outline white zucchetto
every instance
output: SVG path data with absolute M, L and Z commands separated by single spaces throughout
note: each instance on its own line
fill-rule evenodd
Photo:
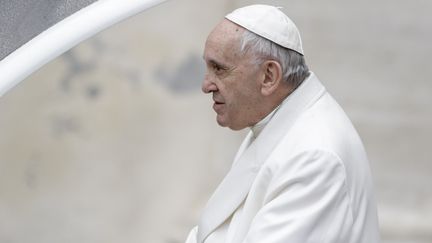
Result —
M 247 29 L 252 32 L 269 40 L 284 47 L 295 51 L 304 56 L 300 34 L 296 26 L 291 19 L 282 12 L 280 8 L 268 5 L 257 5 L 251 5 L 237 9 L 224 17 L 229 20 Z

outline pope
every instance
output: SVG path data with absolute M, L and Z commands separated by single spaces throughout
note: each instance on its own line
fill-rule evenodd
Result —
M 296 26 L 279 8 L 266 5 L 251 5 L 236 10 L 229 14 L 213 29 L 206 41 L 204 55 L 207 71 L 202 86 L 203 92 L 212 95 L 217 123 L 233 130 L 250 129 L 235 157 L 232 167 L 209 200 L 196 227 L 192 228 L 185 243 L 380 243 L 377 215 L 371 175 L 366 154 L 360 138 L 351 122 L 314 73 L 309 70 L 306 64 L 300 35 Z

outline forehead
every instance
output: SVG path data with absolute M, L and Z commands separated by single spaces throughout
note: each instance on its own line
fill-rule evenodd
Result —
M 228 62 L 234 62 L 238 59 L 239 55 L 240 43 L 240 38 L 244 30 L 243 28 L 232 22 L 227 20 L 222 20 L 213 30 L 208 37 L 205 45 L 204 54 L 204 59 L 208 61 L 208 60 L 212 60 Z

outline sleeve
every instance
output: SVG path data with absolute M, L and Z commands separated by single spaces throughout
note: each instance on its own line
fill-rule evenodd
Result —
M 337 155 L 327 151 L 308 151 L 299 154 L 282 163 L 273 170 L 273 176 L 271 180 L 262 206 L 253 219 L 243 243 L 348 243 L 350 232 L 353 222 L 353 217 L 347 188 L 345 167 Z

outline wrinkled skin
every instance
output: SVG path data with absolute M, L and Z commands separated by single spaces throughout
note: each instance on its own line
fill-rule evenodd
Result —
M 261 116 L 256 108 L 261 99 L 259 82 L 262 75 L 258 65 L 253 63 L 250 55 L 244 55 L 239 53 L 240 44 L 239 37 L 243 33 L 243 29 L 237 25 L 225 19 L 211 32 L 205 44 L 204 57 L 207 67 L 207 72 L 202 87 L 203 92 L 208 93 L 212 93 L 214 102 L 213 108 L 217 114 L 217 120 L 218 124 L 224 127 L 228 127 L 234 130 L 238 130 L 253 125 L 259 121 Z
M 255 125 L 257 123 L 279 105 L 282 101 L 293 90 L 284 82 L 282 82 L 282 72 L 280 64 L 276 61 L 272 60 L 266 60 L 261 63 L 257 64 L 253 52 L 240 53 L 240 37 L 244 32 L 244 28 L 228 20 L 224 19 L 215 28 L 208 37 L 206 42 L 203 56 L 207 67 L 207 71 L 202 86 L 203 93 L 212 93 L 214 103 L 213 108 L 217 114 L 216 120 L 220 126 L 227 127 L 234 130 L 238 130 Z

